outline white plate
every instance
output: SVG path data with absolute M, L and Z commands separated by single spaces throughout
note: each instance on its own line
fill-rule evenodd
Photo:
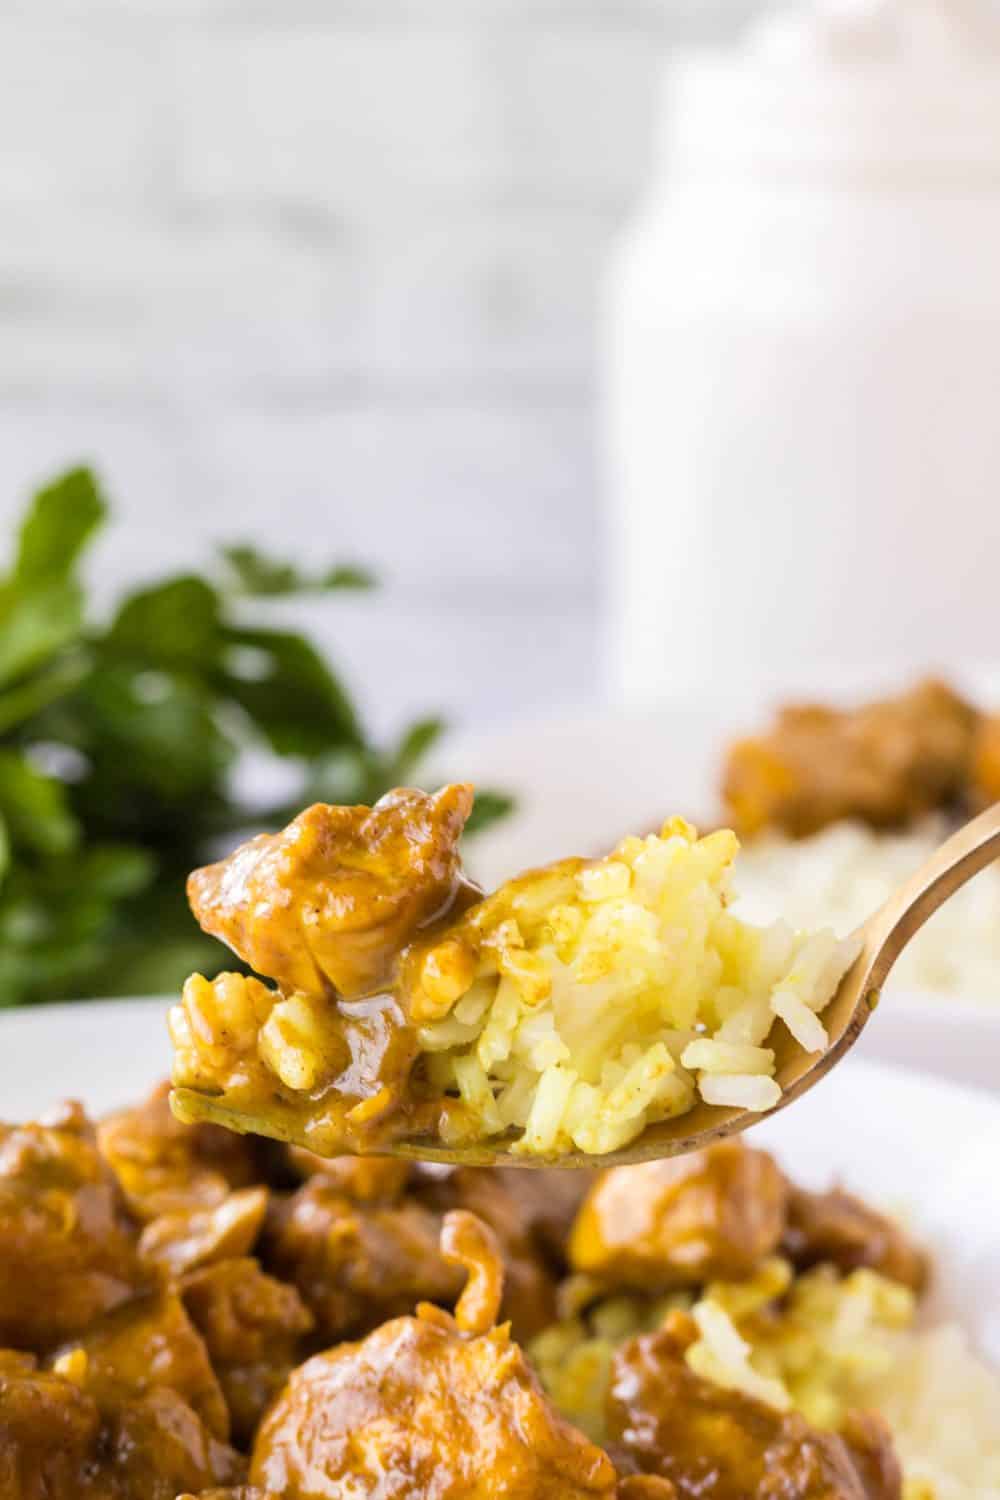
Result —
M 63 1098 L 79 1098 L 93 1115 L 100 1115 L 134 1101 L 170 1072 L 170 1048 L 165 1022 L 168 1000 L 153 998 L 50 1005 L 0 1012 L 0 1119 L 7 1121 L 29 1120 Z
M 643 712 L 565 714 L 483 734 L 454 736 L 441 763 L 447 773 L 511 791 L 517 798 L 517 813 L 477 839 L 470 852 L 471 872 L 489 888 L 520 870 L 574 853 L 602 853 L 626 833 L 648 831 L 673 812 L 697 821 L 711 816 L 718 803 L 717 781 L 722 749 L 738 730 L 763 720 L 761 707 L 742 702 L 722 712 L 716 704 L 670 704 Z M 866 1057 L 923 1069 L 962 1083 L 1000 1090 L 1000 996 L 974 1001 L 907 991 L 890 983 L 883 1005 L 860 1044 Z
M 1000 1365 L 1000 1196 L 996 1191 L 996 1163 L 1000 1158 L 1000 1098 L 852 1057 L 807 1097 L 755 1130 L 756 1139 L 774 1149 L 793 1175 L 812 1186 L 821 1186 L 836 1178 L 887 1207 L 903 1211 L 936 1254 L 940 1269 L 935 1294 L 938 1309 L 959 1317 L 986 1353 Z M 95 1116 L 138 1099 L 167 1073 L 169 1064 L 162 999 L 54 1006 L 0 1015 L 0 1119 L 30 1119 L 64 1097 L 78 1097 Z

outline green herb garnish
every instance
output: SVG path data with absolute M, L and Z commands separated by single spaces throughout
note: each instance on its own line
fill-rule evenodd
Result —
M 280 826 L 310 801 L 371 802 L 391 786 L 411 781 L 445 725 L 432 716 L 410 725 L 394 745 L 374 744 L 347 690 L 319 651 L 301 634 L 259 626 L 250 616 L 255 600 L 321 590 L 371 588 L 375 581 L 364 568 L 339 565 L 306 574 L 245 544 L 221 549 L 215 574 L 171 577 L 130 593 L 105 625 L 90 619 L 77 565 L 86 546 L 107 518 L 106 504 L 91 471 L 72 470 L 36 495 L 21 524 L 13 565 L 0 584 L 0 1005 L 100 995 L 158 993 L 174 989 L 193 968 L 210 976 L 233 963 L 230 953 L 198 930 L 183 898 L 186 874 L 251 829 Z M 238 793 L 235 772 L 247 753 L 279 757 L 294 771 L 295 792 L 279 805 L 251 806 Z M 476 827 L 503 815 L 511 804 L 502 794 L 483 792 L 475 804 Z

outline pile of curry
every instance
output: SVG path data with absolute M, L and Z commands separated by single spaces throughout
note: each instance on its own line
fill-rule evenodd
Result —
M 458 785 L 435 795 L 398 791 L 374 809 L 312 808 L 280 835 L 262 836 L 191 879 L 196 916 L 278 991 L 247 972 L 191 981 L 171 1021 L 181 1081 L 223 1093 L 276 1140 L 175 1118 L 166 1084 L 143 1103 L 95 1124 L 73 1103 L 31 1124 L 0 1126 L 0 1500 L 587 1500 L 903 1500 L 904 1480 L 888 1427 L 875 1411 L 810 1386 L 811 1345 L 799 1316 L 806 1302 L 845 1308 L 852 1293 L 906 1322 L 927 1288 L 928 1260 L 896 1224 L 840 1189 L 818 1194 L 792 1182 L 769 1154 L 733 1141 L 682 1159 L 591 1172 L 438 1166 L 372 1155 L 335 1156 L 330 1145 L 371 1152 L 402 1135 L 443 1134 L 462 1101 L 419 1085 L 419 1026 L 439 1024 L 484 965 L 531 991 L 530 953 L 511 938 L 538 889 L 513 883 L 492 906 L 463 876 L 456 849 L 472 790 Z M 932 809 L 970 807 L 1000 795 L 1000 720 L 982 715 L 942 684 L 928 683 L 899 699 L 847 713 L 812 706 L 788 710 L 770 734 L 733 746 L 724 795 L 734 825 L 749 836 L 770 827 L 800 838 L 844 816 L 895 827 Z M 336 996 L 336 1028 L 319 1032 L 307 998 Z M 579 876 L 584 860 L 549 871 L 542 897 Z M 290 1143 L 305 1133 L 321 1154 Z
M 872 1413 L 846 1410 L 830 1428 L 700 1374 L 693 1356 L 700 1334 L 689 1309 L 709 1283 L 747 1287 L 781 1264 L 787 1274 L 759 1315 L 779 1324 L 791 1290 L 805 1277 L 870 1276 L 912 1298 L 926 1285 L 926 1259 L 893 1224 L 841 1190 L 816 1195 L 791 1183 L 769 1155 L 732 1142 L 681 1160 L 593 1173 L 432 1167 L 375 1157 L 320 1159 L 298 1148 L 174 1119 L 163 1087 L 142 1104 L 94 1125 L 71 1103 L 34 1123 L 0 1130 L 0 1496 L 5 1500 L 278 1500 L 465 1500 L 502 1495 L 514 1500 L 584 1500 L 900 1500 L 902 1479 L 888 1430 Z M 648 1330 L 619 1341 L 603 1391 L 598 1440 L 558 1412 L 529 1353 L 574 1309 L 614 1294 L 668 1302 Z

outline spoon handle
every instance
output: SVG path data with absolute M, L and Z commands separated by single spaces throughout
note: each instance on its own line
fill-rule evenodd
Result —
M 864 957 L 869 969 L 868 988 L 879 990 L 901 951 L 919 929 L 948 898 L 980 871 L 1000 857 L 1000 806 L 998 802 L 952 834 L 887 901 L 865 926 Z

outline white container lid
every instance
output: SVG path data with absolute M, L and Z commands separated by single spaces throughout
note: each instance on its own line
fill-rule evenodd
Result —
M 957 179 L 1000 175 L 1000 23 L 978 0 L 810 0 L 766 15 L 735 51 L 685 51 L 669 67 L 664 147 L 670 170 L 738 171 L 759 166 L 791 172 Z

